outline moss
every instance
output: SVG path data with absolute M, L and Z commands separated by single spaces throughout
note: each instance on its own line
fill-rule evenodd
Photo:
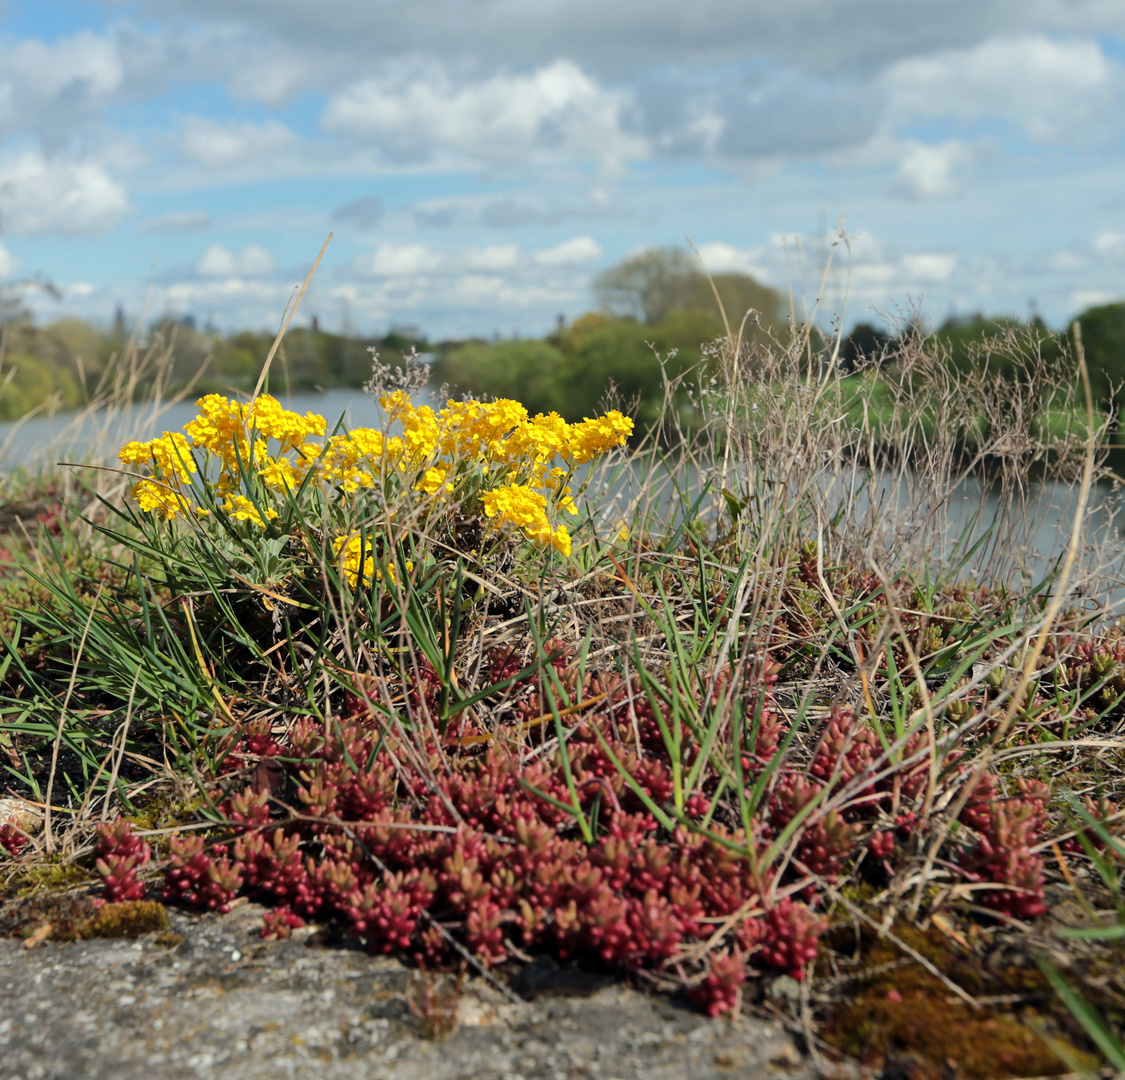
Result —
M 77 863 L 53 861 L 30 863 L 19 863 L 5 868 L 7 872 L 0 886 L 0 898 L 28 898 L 43 893 L 63 892 L 95 881 L 95 876 L 91 870 Z
M 999 1080 L 1006 1077 L 1062 1075 L 1070 1070 L 1016 1014 L 971 1008 L 953 996 L 940 980 L 916 966 L 872 981 L 834 1014 L 823 1032 L 828 1043 L 868 1065 L 906 1056 L 921 1059 L 939 1070 L 950 1061 L 967 1080 Z M 1098 1065 L 1097 1059 L 1068 1044 L 1072 1054 L 1092 1068 Z M 1029 1010 L 1024 1015 L 1031 1019 L 1036 1015 Z
M 156 935 L 153 940 L 155 945 L 172 950 L 179 948 L 183 943 L 185 939 L 181 934 L 171 931 L 166 931 Z
M 10 904 L 0 912 L 0 936 L 27 938 L 48 936 L 56 940 L 75 940 L 80 936 L 79 929 L 98 912 L 99 902 L 92 896 L 82 893 L 62 895 L 37 895 L 28 900 Z
M 147 802 L 128 818 L 136 831 L 146 831 L 171 828 L 198 820 L 200 809 L 207 805 L 206 801 L 201 795 L 187 800 L 161 796 Z
M 103 906 L 79 928 L 80 937 L 135 938 L 145 934 L 165 931 L 168 927 L 168 916 L 164 905 L 155 901 L 128 901 Z
M 830 1045 L 867 1065 L 895 1069 L 893 1074 L 918 1080 L 947 1076 L 951 1065 L 967 1080 L 1000 1080 L 1007 1077 L 1059 1075 L 1069 1070 L 1027 1023 L 1053 1025 L 1031 1009 L 972 1007 L 955 996 L 942 980 L 917 963 L 906 962 L 901 949 L 865 928 L 859 935 L 863 966 L 856 988 L 828 1016 L 822 1034 Z M 1047 982 L 1037 968 L 1011 966 L 995 970 L 967 952 L 957 949 L 934 927 L 925 930 L 906 924 L 896 924 L 893 933 L 969 994 L 980 998 L 1049 994 Z M 1072 1044 L 1057 1027 L 1051 1034 L 1089 1068 L 1097 1067 L 1098 1060 Z M 832 934 L 843 954 L 855 949 L 856 937 L 853 927 L 839 926 Z
M 12 904 L 0 913 L 0 936 L 67 942 L 92 938 L 135 938 L 145 934 L 166 931 L 168 926 L 167 911 L 161 903 L 153 901 L 135 901 L 107 904 L 84 892 L 61 895 L 40 895 L 27 902 Z
M 861 906 L 869 902 L 882 891 L 881 888 L 870 882 L 860 880 L 845 884 L 840 889 L 840 894 L 854 905 Z

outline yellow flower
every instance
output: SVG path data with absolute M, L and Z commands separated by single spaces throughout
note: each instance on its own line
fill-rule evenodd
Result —
M 225 501 L 221 504 L 221 508 L 228 512 L 234 520 L 244 520 L 252 522 L 260 527 L 264 527 L 265 523 L 258 509 L 250 499 L 238 493 L 229 495 Z M 267 518 L 274 519 L 278 517 L 277 511 L 270 507 L 265 507 L 265 514 Z
M 385 441 L 381 432 L 364 428 L 345 434 L 330 437 L 320 465 L 320 477 L 327 482 L 341 487 L 345 493 L 350 494 L 361 488 L 374 488 L 376 474 L 380 471 L 385 448 L 392 449 Z
M 400 389 L 380 396 L 379 403 L 383 409 L 387 412 L 389 420 L 399 419 L 410 412 L 413 408 L 411 398 Z
M 570 426 L 569 436 L 570 448 L 570 460 L 575 464 L 586 463 L 598 454 L 619 446 L 624 446 L 633 429 L 633 421 L 616 410 L 612 410 L 603 416 L 595 419 L 586 418 L 583 422 Z
M 154 478 L 133 489 L 141 508 L 170 518 L 191 512 L 204 513 L 176 491 L 202 469 L 213 494 L 232 518 L 264 527 L 279 512 L 256 504 L 246 495 L 247 471 L 252 469 L 268 491 L 293 493 L 313 479 L 346 495 L 377 487 L 392 469 L 398 476 L 397 491 L 409 484 L 418 492 L 461 504 L 483 484 L 501 484 L 479 496 L 481 508 L 496 528 L 517 527 L 530 542 L 569 554 L 572 542 L 566 527 L 552 524 L 556 514 L 578 512 L 569 482 L 575 466 L 627 441 L 634 422 L 617 411 L 570 426 L 555 412 L 530 417 L 524 405 L 514 400 L 449 402 L 438 412 L 427 406 L 415 406 L 403 391 L 395 391 L 380 398 L 390 422 L 401 425 L 401 436 L 366 427 L 328 438 L 323 446 L 312 439 L 325 437 L 324 417 L 287 411 L 269 394 L 243 404 L 213 393 L 198 399 L 199 415 L 180 433 L 167 433 L 147 443 L 132 442 L 119 451 L 122 463 L 152 467 Z M 380 574 L 360 537 L 341 538 L 336 549 L 352 582 L 369 581 Z M 220 470 L 198 464 L 195 450 L 215 455 L 222 465 Z M 393 581 L 394 565 L 384 570 Z
M 559 414 L 553 412 L 548 414 L 539 414 L 531 420 L 513 430 L 503 446 L 506 461 L 514 466 L 551 462 L 555 457 L 566 457 L 569 451 L 568 424 Z
M 131 492 L 132 496 L 142 510 L 151 513 L 158 513 L 167 521 L 179 516 L 185 516 L 192 507 L 185 496 L 163 485 L 150 480 L 144 480 L 135 485 Z
M 434 466 L 425 471 L 422 476 L 414 486 L 415 489 L 431 495 L 441 489 L 445 482 L 450 468 L 447 464 L 442 463 Z
M 177 480 L 182 483 L 189 483 L 191 473 L 198 471 L 189 445 L 183 435 L 176 433 L 166 433 L 148 442 L 129 442 L 119 453 L 119 459 L 123 464 L 153 465 L 164 478 Z
M 373 577 L 381 581 L 385 579 L 383 572 L 375 567 L 375 559 L 373 553 L 374 537 L 357 534 L 337 538 L 332 545 L 342 571 L 351 587 L 355 588 L 362 578 L 364 585 L 370 584 Z M 386 577 L 394 583 L 399 582 L 395 562 L 388 562 Z M 415 563 L 407 559 L 405 566 L 408 573 L 413 571 Z
M 195 402 L 200 411 L 196 419 L 185 425 L 184 429 L 195 445 L 221 455 L 222 449 L 238 435 L 245 441 L 244 417 L 245 406 L 233 402 L 217 394 L 208 394 Z
M 378 430 L 369 428 L 358 428 L 348 433 L 347 437 L 355 448 L 358 455 L 374 461 L 382 457 L 386 441 L 382 432 Z
M 356 534 L 337 538 L 332 544 L 341 568 L 351 587 L 356 588 L 362 575 L 364 584 L 370 584 L 374 568 L 374 559 L 372 553 L 372 538 Z
M 559 525 L 552 534 L 550 540 L 551 545 L 562 554 L 566 556 L 570 556 L 572 552 L 572 547 L 571 538 L 568 531 L 564 525 Z
M 203 397 L 196 403 L 200 410 L 199 416 L 183 427 L 195 446 L 209 451 L 219 457 L 226 471 L 235 471 L 241 463 L 248 466 L 252 455 L 246 428 L 248 406 L 234 402 L 215 393 Z M 266 446 L 264 440 L 255 440 L 254 456 L 260 458 L 266 457 Z
M 289 459 L 282 457 L 266 458 L 266 464 L 259 468 L 258 475 L 267 486 L 276 491 L 293 491 L 300 483 L 293 464 Z
M 392 582 L 398 584 L 398 577 L 396 567 L 394 562 L 389 562 L 387 569 L 387 578 Z M 406 560 L 405 566 L 408 573 L 412 572 L 415 564 L 412 560 Z M 376 569 L 375 575 L 378 580 L 382 581 L 384 578 L 382 571 Z
M 250 410 L 248 424 L 266 438 L 276 439 L 284 449 L 296 448 L 309 436 L 324 436 L 326 429 L 326 422 L 322 416 L 310 413 L 304 416 L 284 409 L 276 399 L 269 395 L 263 395 L 255 400 Z
M 503 461 L 505 440 L 528 421 L 527 409 L 519 402 L 508 399 L 500 399 L 490 403 L 449 401 L 437 418 L 441 433 L 439 444 L 442 455 L 448 458 L 473 458 L 484 456 Z
M 437 447 L 440 433 L 438 424 L 432 409 L 428 407 L 423 407 L 414 410 L 402 417 L 403 435 L 402 440 L 407 460 L 406 465 L 409 469 L 417 470 L 432 457 Z
M 553 530 L 546 516 L 546 496 L 523 485 L 507 485 L 482 493 L 481 500 L 486 517 L 495 519 L 498 526 L 507 524 L 520 529 L 527 539 L 541 546 L 550 546 L 568 556 L 571 551 L 571 539 L 564 525 Z

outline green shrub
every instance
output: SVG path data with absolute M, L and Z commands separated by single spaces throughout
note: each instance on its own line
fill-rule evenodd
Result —
M 21 354 L 7 356 L 0 377 L 0 419 L 9 420 L 19 418 L 32 409 L 57 396 L 58 407 L 73 407 L 81 402 L 81 393 L 75 377 L 69 370 L 49 364 L 33 356 Z
M 446 357 L 435 362 L 434 378 L 457 389 L 491 397 L 512 397 L 522 401 L 531 413 L 558 411 L 568 419 L 576 418 L 561 406 L 567 394 L 565 387 L 570 373 L 567 357 L 556 347 L 545 341 L 528 340 L 500 342 L 492 345 L 474 342 L 461 346 Z

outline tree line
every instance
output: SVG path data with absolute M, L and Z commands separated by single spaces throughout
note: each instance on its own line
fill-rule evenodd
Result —
M 667 387 L 683 379 L 671 402 L 690 427 L 694 405 L 685 382 L 708 377 L 708 344 L 733 331 L 753 345 L 770 337 L 785 343 L 793 332 L 788 305 L 779 293 L 743 273 L 704 274 L 694 256 L 678 248 L 650 248 L 602 272 L 593 283 L 594 309 L 541 339 L 447 341 L 434 346 L 395 334 L 366 338 L 334 334 L 310 327 L 289 330 L 270 376 L 274 391 L 363 386 L 371 374 L 371 345 L 393 366 L 410 347 L 433 354 L 432 383 L 454 392 L 519 398 L 532 413 L 556 411 L 572 422 L 594 414 L 610 398 L 632 411 L 643 429 L 660 415 Z M 16 418 L 49 400 L 63 408 L 84 404 L 136 334 L 120 311 L 106 330 L 72 318 L 37 327 L 25 309 L 0 295 L 0 419 Z M 199 328 L 189 319 L 158 319 L 141 336 L 141 347 L 153 346 L 170 357 L 163 385 L 172 390 L 192 382 L 199 392 L 235 393 L 252 389 L 273 340 L 272 333 L 247 331 L 225 335 Z M 1095 306 L 1078 315 L 1096 403 L 1109 407 L 1125 383 L 1125 306 L 1124 302 Z M 955 367 L 982 366 L 1000 378 L 1014 375 L 1019 361 L 995 344 L 1024 323 L 978 315 L 949 320 L 928 337 Z M 836 361 L 843 376 L 891 363 L 902 337 L 919 333 L 912 325 L 896 333 L 862 322 L 839 345 Z M 1057 360 L 1071 330 L 1060 338 L 1034 322 L 1044 360 Z M 813 330 L 811 342 L 823 361 L 837 344 Z
M 440 348 L 434 367 L 435 380 L 463 391 L 521 398 L 533 412 L 555 410 L 571 421 L 595 414 L 610 387 L 624 403 L 633 404 L 641 427 L 659 416 L 665 384 L 662 373 L 675 379 L 693 370 L 707 380 L 706 344 L 732 331 L 753 345 L 768 336 L 783 344 L 803 328 L 791 324 L 789 306 L 778 292 L 739 272 L 707 276 L 686 250 L 653 247 L 603 272 L 594 282 L 595 310 L 541 340 L 453 344 Z M 1037 319 L 1029 323 L 977 314 L 948 320 L 934 332 L 910 324 L 893 331 L 861 322 L 839 344 L 813 328 L 809 335 L 816 362 L 823 365 L 832 357 L 845 378 L 864 370 L 878 378 L 906 339 L 919 337 L 955 368 L 985 370 L 998 378 L 1015 378 L 1023 365 L 1012 331 L 1021 330 L 1020 342 L 1034 341 L 1044 361 L 1054 363 L 1072 345 L 1070 330 L 1058 337 Z M 1096 404 L 1111 408 L 1125 383 L 1125 302 L 1095 306 L 1078 315 Z M 674 404 L 689 425 L 694 406 L 684 387 Z
M 165 361 L 148 367 L 130 388 L 138 397 L 148 392 L 157 377 L 166 393 L 191 385 L 197 393 L 219 392 L 227 395 L 252 391 L 274 339 L 274 333 L 249 331 L 226 334 L 197 328 L 192 318 L 162 318 L 145 327 L 130 326 L 120 308 L 107 329 L 68 317 L 39 327 L 25 308 L 9 299 L 0 310 L 0 420 L 15 419 L 38 407 L 76 408 L 97 399 L 131 354 L 152 352 Z M 379 337 L 346 336 L 306 327 L 290 328 L 271 368 L 271 388 L 275 393 L 361 386 L 372 376 L 371 346 L 376 348 L 383 362 L 396 365 L 411 347 L 428 348 L 426 342 L 392 334 Z

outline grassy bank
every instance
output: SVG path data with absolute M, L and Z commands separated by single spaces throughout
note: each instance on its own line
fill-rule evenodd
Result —
M 820 1061 L 843 1055 L 885 1075 L 986 1077 L 1045 1075 L 1098 1066 L 1100 1047 L 1053 989 L 1057 971 L 1120 1031 L 1119 896 L 1125 637 L 1098 599 L 1111 588 L 1086 540 L 1088 496 L 1099 477 L 1097 416 L 1045 429 L 1042 405 L 1075 414 L 1073 365 L 1029 363 L 1018 379 L 954 370 L 912 340 L 897 355 L 877 454 L 851 384 L 807 344 L 717 342 L 704 381 L 682 372 L 643 440 L 617 410 L 578 423 L 528 414 L 517 402 L 453 403 L 438 413 L 412 405 L 413 370 L 376 370 L 388 429 L 349 432 L 283 411 L 265 394 L 247 404 L 207 397 L 186 433 L 125 447 L 118 471 L 91 473 L 83 493 L 10 540 L 0 709 L 9 801 L 0 889 L 23 902 L 36 890 L 98 888 L 114 903 L 153 899 L 221 912 L 240 894 L 269 901 L 263 935 L 282 938 L 309 920 L 374 952 L 398 952 L 433 973 L 471 963 L 501 978 L 541 951 L 688 997 L 712 1015 L 747 1007 L 786 1019 Z M 1072 542 L 1043 582 L 1020 581 L 1032 466 L 1079 489 Z M 952 493 L 986 459 L 1000 513 L 951 547 Z M 53 934 L 49 904 L 16 931 Z M 677 431 L 685 396 L 706 422 Z M 1062 938 L 1059 928 L 1101 926 L 1098 939 Z

